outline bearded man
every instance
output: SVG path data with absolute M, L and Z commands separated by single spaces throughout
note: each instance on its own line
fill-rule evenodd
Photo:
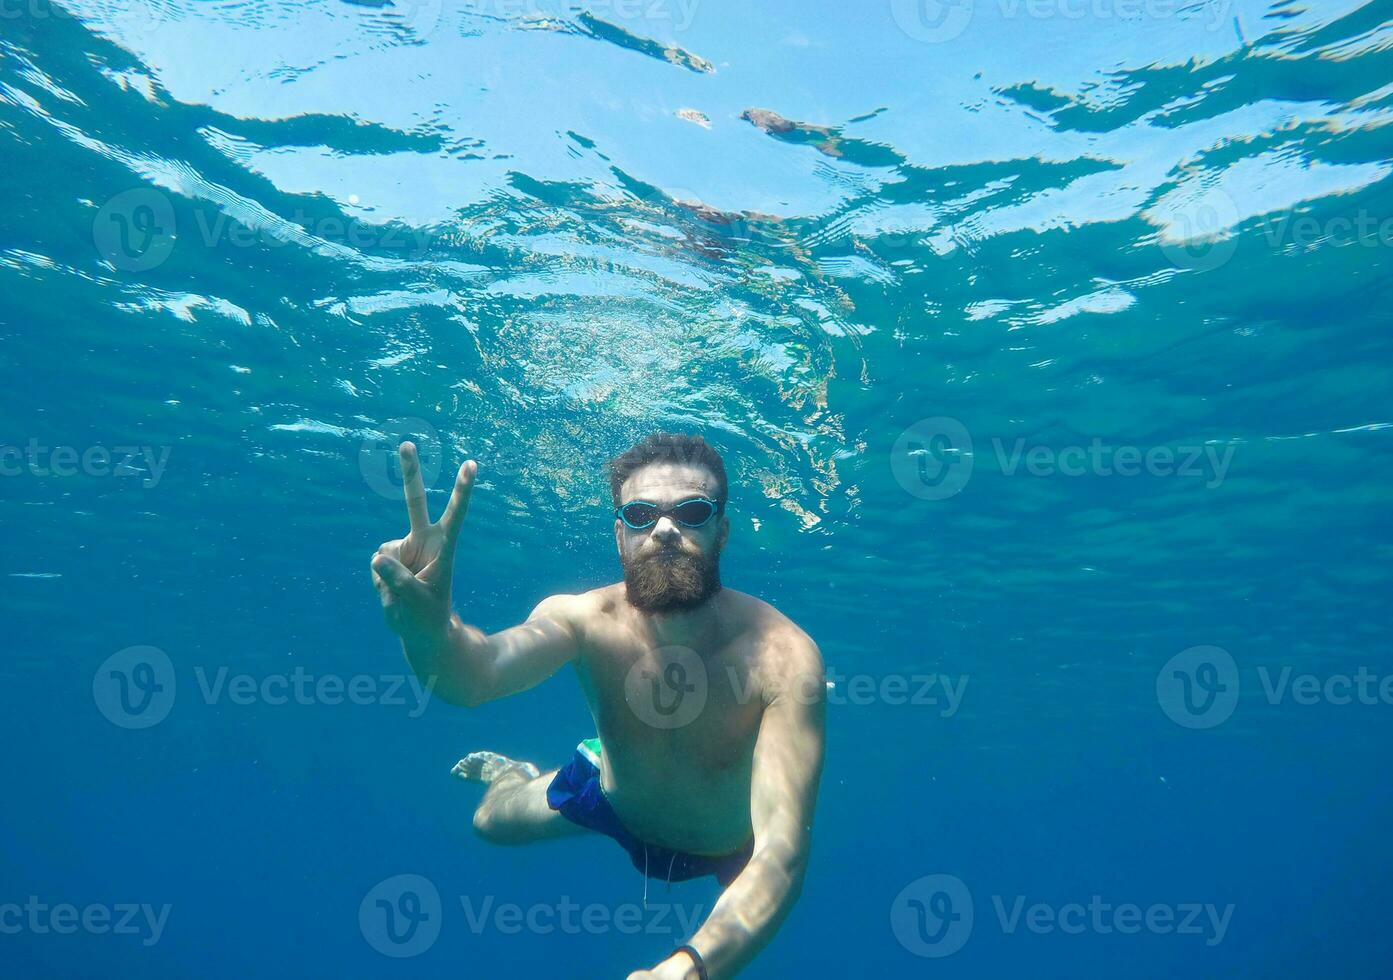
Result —
M 451 584 L 459 534 L 479 467 L 473 460 L 462 464 L 442 519 L 431 524 L 415 446 L 400 447 L 410 533 L 380 546 L 370 565 L 388 623 L 401 640 L 411 668 L 445 700 L 470 707 L 528 690 L 571 663 L 594 720 L 597 737 L 583 740 L 566 766 L 542 774 L 534 764 L 484 750 L 460 759 L 454 774 L 487 786 L 472 826 L 487 842 L 516 844 L 594 832 L 614 838 L 646 878 L 674 881 L 712 875 L 725 887 L 699 931 L 654 967 L 630 974 L 629 980 L 723 980 L 736 974 L 769 942 L 799 896 L 808 862 L 811 827 L 824 754 L 825 677 L 820 652 L 807 634 L 767 602 L 722 586 L 718 563 L 730 533 L 726 471 L 719 453 L 699 436 L 657 433 L 610 462 L 615 541 L 624 581 L 580 594 L 544 598 L 524 623 L 488 636 L 453 612 Z

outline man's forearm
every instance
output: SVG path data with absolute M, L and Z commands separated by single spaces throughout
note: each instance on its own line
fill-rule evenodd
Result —
M 747 865 L 725 890 L 706 921 L 693 937 L 690 943 L 701 953 L 711 980 L 725 980 L 736 975 L 770 942 L 801 893 L 806 856 L 792 857 L 787 847 L 767 846 L 756 851 Z
M 430 686 L 433 693 L 448 703 L 465 706 L 474 706 L 486 700 L 486 680 L 488 637 L 481 630 L 463 623 L 457 615 L 452 614 L 447 625 L 437 632 L 408 634 L 401 637 L 403 650 L 409 664 L 419 679 Z

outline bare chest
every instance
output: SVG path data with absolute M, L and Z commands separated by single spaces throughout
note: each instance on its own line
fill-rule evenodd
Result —
M 681 646 L 649 646 L 618 640 L 589 651 L 580 664 L 581 681 L 617 780 L 637 780 L 647 784 L 679 781 L 695 786 L 730 775 L 747 778 L 764 703 L 750 655 L 737 647 L 701 651 Z

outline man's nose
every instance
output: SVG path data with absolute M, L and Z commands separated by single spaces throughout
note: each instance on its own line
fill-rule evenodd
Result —
M 666 544 L 674 542 L 680 538 L 680 532 L 675 523 L 667 515 L 659 518 L 652 532 L 652 536 L 657 543 Z

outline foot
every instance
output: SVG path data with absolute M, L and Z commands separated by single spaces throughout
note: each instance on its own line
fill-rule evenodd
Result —
M 498 753 L 487 751 L 478 751 L 469 754 L 457 762 L 452 770 L 453 774 L 462 779 L 490 784 L 507 773 L 517 773 L 529 779 L 536 779 L 540 774 L 539 768 L 530 763 L 513 760 Z

